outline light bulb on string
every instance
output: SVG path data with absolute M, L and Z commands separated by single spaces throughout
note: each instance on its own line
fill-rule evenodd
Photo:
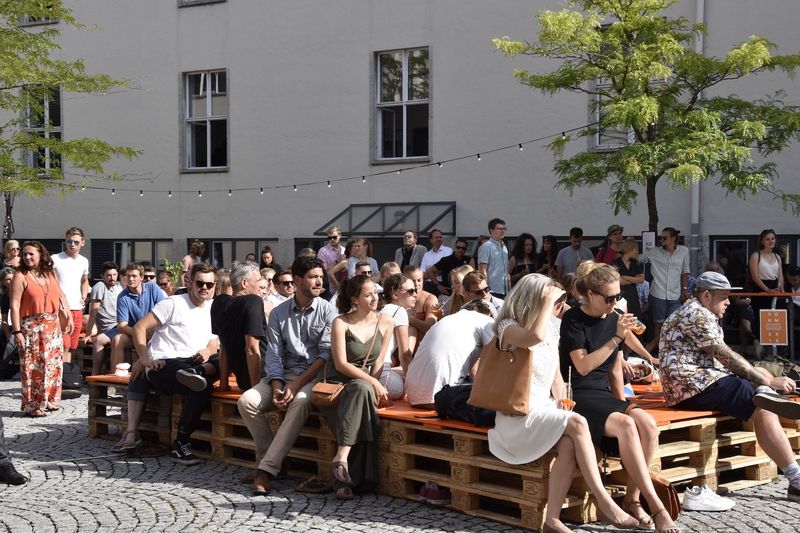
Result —
M 198 198 L 201 198 L 202 196 L 202 191 L 198 191 Z
M 140 192 L 140 197 L 143 197 L 143 192 L 142 190 L 138 191 Z
M 481 161 L 481 156 L 479 152 L 476 156 L 477 160 L 480 161 Z
M 397 169 L 396 173 L 399 175 L 401 174 L 402 170 L 403 169 Z
M 297 192 L 298 188 L 297 185 L 293 185 L 293 188 L 294 192 Z
M 561 137 L 562 140 L 566 140 L 566 136 L 565 132 L 562 132 Z
M 115 195 L 115 189 L 112 188 L 112 190 L 111 194 L 114 195 Z
M 264 193 L 264 189 L 262 188 L 264 187 L 260 188 L 260 194 L 263 195 Z
M 364 176 L 361 177 L 362 183 L 365 183 L 366 181 L 366 177 Z
M 168 197 L 171 198 L 172 196 L 172 191 L 170 191 L 172 190 L 168 191 Z
M 521 142 L 518 146 L 519 146 L 519 150 L 522 151 L 524 150 L 524 148 Z
M 327 186 L 330 190 L 331 186 L 332 188 L 331 181 L 327 181 Z
M 443 164 L 442 162 L 438 162 L 437 165 L 440 168 L 442 168 Z
M 233 190 L 229 189 L 228 194 L 229 197 L 233 196 L 232 195 L 232 191 Z
M 82 192 L 86 191 L 86 186 L 82 186 L 81 189 Z

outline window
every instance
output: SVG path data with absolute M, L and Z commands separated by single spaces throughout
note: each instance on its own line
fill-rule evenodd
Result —
M 387 160 L 425 158 L 429 157 L 429 120 L 430 98 L 429 84 L 430 70 L 429 52 L 426 47 L 406 50 L 383 52 L 376 54 L 377 103 L 376 116 L 376 160 Z
M 48 140 L 60 141 L 62 137 L 61 106 L 61 91 L 59 87 L 45 88 L 36 86 L 23 89 L 28 93 L 29 102 L 26 107 L 24 122 L 25 132 L 29 135 Z M 25 164 L 29 167 L 41 169 L 46 176 L 51 168 L 61 168 L 61 154 L 52 151 L 46 140 L 34 149 L 24 151 Z
M 20 17 L 19 22 L 20 26 L 28 26 L 50 24 L 58 23 L 58 19 L 47 16 L 47 12 L 52 10 L 52 6 L 51 2 L 46 4 L 39 4 L 39 10 L 41 10 L 40 14 L 34 15 L 27 15 Z
M 275 256 L 277 252 L 278 240 L 240 239 L 200 239 L 206 246 L 205 254 L 202 258 L 217 268 L 229 268 L 234 261 L 244 261 L 247 255 L 251 253 L 256 255 L 256 262 L 260 262 L 260 252 L 262 247 L 266 245 L 270 246 L 273 250 Z M 191 243 L 193 239 L 187 239 L 187 250 Z
M 614 127 L 603 127 L 600 123 L 606 114 L 603 108 L 603 103 L 604 97 L 600 94 L 594 94 L 593 117 L 592 121 L 598 123 L 596 132 L 594 138 L 594 150 L 613 150 L 634 143 L 634 134 L 632 129 L 627 130 Z M 609 80 L 600 78 L 595 81 L 595 89 L 602 89 L 610 86 Z
M 91 239 L 91 255 L 90 259 L 92 279 L 100 279 L 102 274 L 102 264 L 108 261 L 114 261 L 121 269 L 131 263 L 150 263 L 158 270 L 164 270 L 164 259 L 172 259 L 173 243 L 170 239 L 148 240 L 120 239 Z
M 227 73 L 223 70 L 200 72 L 184 74 L 184 148 L 185 152 L 184 169 L 188 170 L 203 169 L 211 169 L 226 170 L 228 159 L 228 121 L 229 107 L 227 85 Z
M 713 260 L 719 263 L 732 286 L 744 287 L 747 282 L 747 268 L 750 251 L 750 239 L 746 238 L 726 237 L 716 238 L 712 237 Z

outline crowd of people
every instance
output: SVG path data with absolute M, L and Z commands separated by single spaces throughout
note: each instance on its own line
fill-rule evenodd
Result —
M 608 226 L 607 240 L 594 251 L 584 246 L 582 228 L 569 230 L 569 245 L 559 251 L 554 236 L 544 236 L 540 250 L 532 233 L 521 233 L 509 254 L 505 241 L 507 225 L 497 217 L 488 221 L 488 235 L 470 257 L 467 240 L 459 238 L 448 248 L 439 229 L 429 232 L 431 250 L 420 244 L 416 231 L 406 230 L 392 260 L 379 265 L 368 239 L 353 239 L 343 246 L 341 229 L 330 227 L 324 247 L 302 250 L 286 269 L 280 266 L 269 246 L 219 271 L 204 261 L 205 244 L 195 240 L 183 260 L 181 280 L 145 264 L 102 264 L 102 279 L 90 288 L 88 262 L 80 253 L 86 238 L 80 227 L 68 229 L 63 252 L 52 257 L 38 241 L 5 243 L 3 326 L 21 358 L 22 412 L 35 418 L 59 409 L 68 387 L 64 377 L 81 334 L 93 351 L 92 374 L 133 362 L 127 394 L 127 429 L 112 450 L 129 453 L 143 443 L 139 430 L 148 391 L 185 396 L 170 459 L 186 465 L 199 463 L 189 442 L 214 389 L 228 390 L 231 373 L 242 391 L 237 407 L 256 444 L 255 468 L 247 478 L 256 493 L 268 492 L 311 410 L 312 387 L 321 380 L 345 385 L 336 405 L 321 408 L 339 446 L 330 465 L 337 498 L 348 499 L 377 486 L 378 409 L 405 396 L 412 407 L 431 409 L 443 388 L 471 382 L 477 372 L 482 348 L 496 336 L 502 345 L 533 349 L 534 363 L 528 416 L 497 415 L 495 427 L 489 431 L 490 451 L 508 464 L 528 463 L 554 448 L 558 456 L 551 473 L 545 531 L 569 531 L 558 516 L 576 467 L 597 499 L 602 517 L 614 525 L 674 533 L 679 531 L 658 498 L 647 469 L 656 451 L 658 430 L 652 416 L 629 401 L 624 384 L 637 373 L 625 357 L 632 353 L 659 367 L 667 404 L 685 409 L 712 410 L 753 422 L 760 444 L 790 481 L 788 498 L 800 502 L 800 472 L 777 415 L 800 419 L 800 406 L 782 396 L 795 390 L 796 382 L 755 367 L 726 345 L 720 321 L 730 302 L 732 287 L 714 264 L 696 278 L 690 277 L 688 249 L 679 243 L 679 231 L 667 226 L 660 234 L 662 245 L 642 253 L 619 225 Z M 754 287 L 767 294 L 800 287 L 800 270 L 789 268 L 775 251 L 776 232 L 765 229 L 749 265 Z M 622 457 L 629 478 L 621 508 L 603 490 L 593 448 Z M 9 461 L 0 419 L 0 480 L 14 484 L 26 482 Z M 274 435 L 263 413 L 277 408 L 285 411 L 284 420 Z M 738 312 L 752 323 L 763 301 L 753 297 L 750 313 Z M 311 492 L 325 487 L 324 480 L 310 480 L 297 487 Z M 650 264 L 649 282 L 642 265 Z

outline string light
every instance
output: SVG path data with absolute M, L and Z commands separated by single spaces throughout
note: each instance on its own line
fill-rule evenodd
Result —
M 442 162 L 438 162 L 437 165 L 440 168 L 442 168 L 443 164 Z
M 263 195 L 264 193 L 264 189 L 262 188 L 264 187 L 260 188 L 260 194 Z
M 479 152 L 476 156 L 478 161 L 481 161 L 481 156 Z
M 140 197 L 143 197 L 143 192 L 141 189 L 139 192 Z
M 84 191 L 86 191 L 86 186 L 82 186 L 81 189 L 82 193 Z
M 402 171 L 402 169 L 397 169 L 396 172 L 396 174 L 400 175 Z
M 232 195 L 232 191 L 230 188 L 228 191 L 228 196 L 231 197 Z
M 201 198 L 202 196 L 202 191 L 198 191 L 198 197 Z
M 562 132 L 561 135 L 561 140 L 566 140 L 566 136 L 565 132 Z
M 330 189 L 332 187 L 331 182 L 329 179 L 327 182 L 327 187 Z
M 519 146 L 519 150 L 522 151 L 524 150 L 524 148 L 522 144 L 520 142 Z
M 294 192 L 297 192 L 298 188 L 297 185 L 293 185 L 293 188 Z
M 362 175 L 362 183 L 366 183 L 366 177 Z
M 111 194 L 114 195 L 115 195 L 115 189 L 112 189 L 112 190 Z
M 172 190 L 168 191 L 168 197 L 171 198 L 172 196 L 172 191 L 170 191 Z

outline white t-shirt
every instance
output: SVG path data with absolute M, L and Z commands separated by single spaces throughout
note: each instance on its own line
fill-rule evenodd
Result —
M 210 312 L 212 301 L 206 301 L 200 306 L 194 306 L 188 294 L 181 294 L 172 296 L 161 301 L 154 306 L 152 311 L 161 324 L 155 329 L 150 344 L 149 352 L 152 359 L 157 360 L 191 357 L 200 350 L 206 348 L 210 340 L 216 336 L 212 334 Z
M 68 256 L 66 252 L 62 252 L 52 256 L 54 267 L 60 288 L 66 297 L 70 310 L 83 310 L 81 287 L 81 280 L 84 275 L 89 276 L 89 264 L 87 259 L 83 255 L 78 255 L 74 258 Z
M 380 314 L 390 316 L 394 321 L 394 327 L 403 326 L 409 326 L 409 321 L 407 311 L 396 304 L 387 304 L 381 309 Z M 397 343 L 396 331 L 389 342 L 389 346 L 386 353 L 386 360 L 391 361 L 391 355 L 399 344 Z
M 477 359 L 483 346 L 493 339 L 492 327 L 495 321 L 490 317 L 474 311 L 462 310 L 454 314 L 446 316 L 440 320 L 427 332 L 419 346 L 416 354 L 409 365 L 406 377 L 406 391 L 410 405 L 432 404 L 436 393 L 445 385 L 456 385 L 465 381 L 471 367 Z

